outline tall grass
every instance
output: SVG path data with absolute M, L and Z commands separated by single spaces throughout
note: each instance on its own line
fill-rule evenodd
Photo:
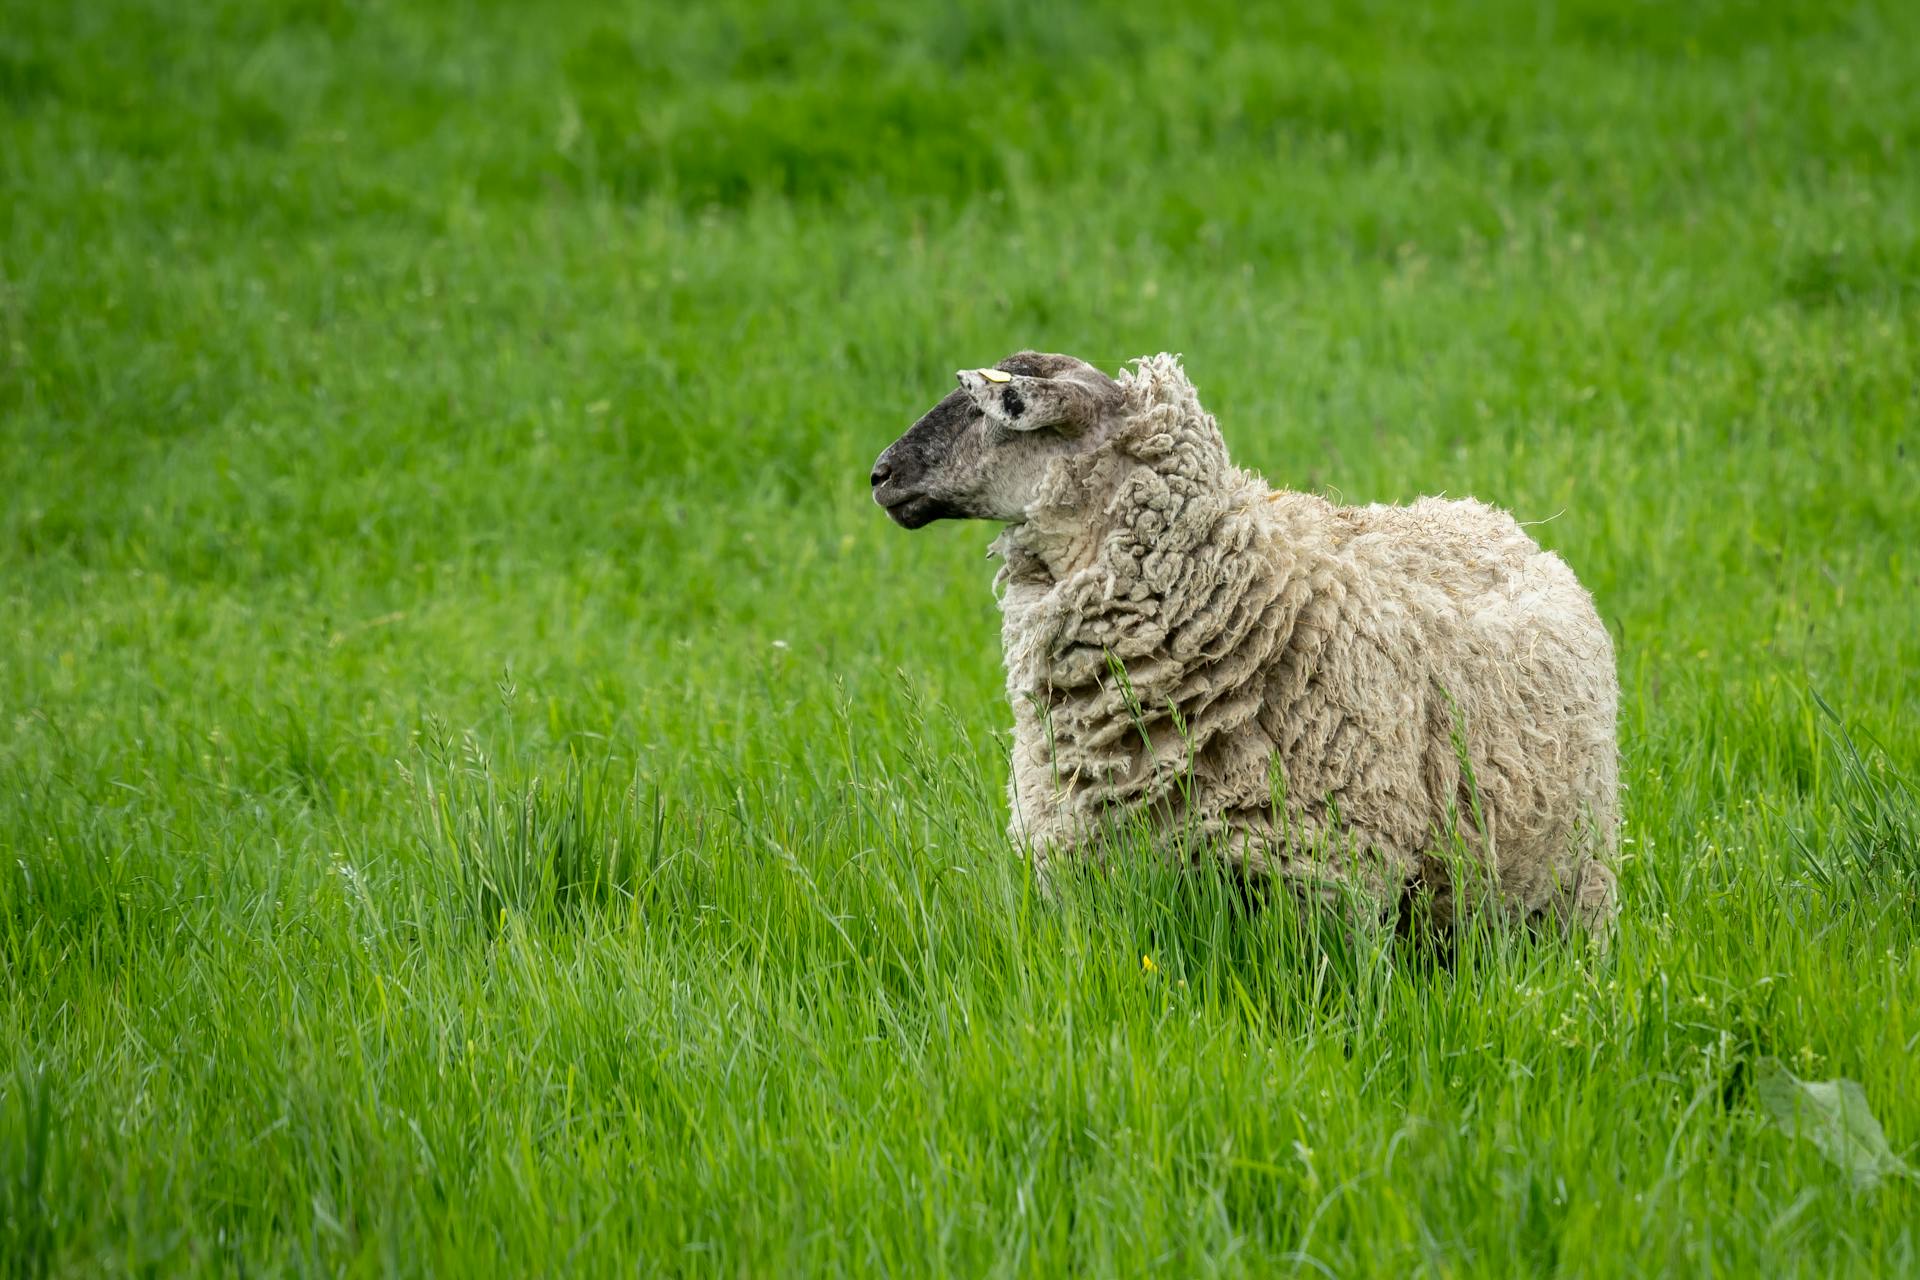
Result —
M 1908 1274 L 1920 1270 L 1913 1184 L 1866 1189 L 1773 1126 L 1754 1092 L 1763 1064 L 1857 1082 L 1898 1155 L 1920 1143 L 1914 582 L 1915 11 L 1904 5 L 1187 6 L 1175 15 L 1096 5 L 608 7 L 86 2 L 0 5 L 0 1167 L 0 1270 L 21 1275 L 232 1273 Z M 1243 464 L 1354 503 L 1468 492 L 1512 510 L 1592 588 L 1621 655 L 1625 802 L 1621 927 L 1605 955 L 1470 915 L 1451 954 L 1160 856 L 1123 830 L 1104 864 L 1061 866 L 1044 887 L 1007 837 L 1003 684 L 984 528 L 892 529 L 866 498 L 871 458 L 970 365 L 1027 345 L 1119 362 L 1178 349 Z

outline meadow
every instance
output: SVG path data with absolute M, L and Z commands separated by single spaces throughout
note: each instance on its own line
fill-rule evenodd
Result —
M 568 5 L 0 0 L 0 1274 L 1920 1275 L 1920 1181 L 1867 1182 L 1770 1119 L 1754 1082 L 1772 1070 L 1857 1082 L 1894 1152 L 1920 1164 L 1920 5 L 1793 2 L 1185 5 Z M 1615 634 L 1623 691 L 1623 922 L 1608 954 L 1476 930 L 1449 964 L 1244 901 L 1214 877 L 1126 863 L 1042 897 L 1004 833 L 1005 709 L 986 526 L 895 530 L 867 497 L 871 459 L 969 367 L 1024 347 L 1073 352 L 1112 370 L 1139 354 L 1179 350 L 1239 460 L 1280 484 L 1360 502 L 1467 493 L 1512 510 L 1588 584 Z

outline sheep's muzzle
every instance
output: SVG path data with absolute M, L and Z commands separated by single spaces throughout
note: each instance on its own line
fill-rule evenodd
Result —
M 940 487 L 934 479 L 964 419 L 965 402 L 959 393 L 952 393 L 878 456 L 869 477 L 873 498 L 900 526 L 914 530 L 941 518 L 964 518 L 966 513 L 932 490 Z

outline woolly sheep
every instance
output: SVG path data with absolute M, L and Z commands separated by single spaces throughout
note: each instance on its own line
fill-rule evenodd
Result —
M 1618 689 L 1609 634 L 1573 573 L 1506 514 L 1475 501 L 1426 498 L 1407 506 L 1339 507 L 1313 495 L 1277 490 L 1230 463 L 1223 438 L 1174 356 L 1144 357 L 1116 380 L 1074 357 L 1021 351 L 990 369 L 960 371 L 960 384 L 880 455 L 870 477 L 875 501 L 909 530 L 946 517 L 1006 521 L 996 543 L 1008 696 L 1013 708 L 1010 835 L 1031 848 L 1037 867 L 1072 851 L 1097 853 L 1098 835 L 1114 818 L 1145 819 L 1168 847 L 1215 848 L 1254 878 L 1278 876 L 1309 894 L 1360 902 L 1384 921 L 1424 920 L 1442 929 L 1488 884 L 1512 917 L 1604 931 L 1615 911 Z

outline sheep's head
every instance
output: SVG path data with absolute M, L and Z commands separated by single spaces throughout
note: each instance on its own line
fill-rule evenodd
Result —
M 960 387 L 940 401 L 879 456 L 870 476 L 874 498 L 895 522 L 911 530 L 945 517 L 1015 521 L 1024 519 L 1051 461 L 1098 447 L 1123 399 L 1119 384 L 1086 362 L 1064 355 L 1020 351 L 989 369 L 959 371 Z

